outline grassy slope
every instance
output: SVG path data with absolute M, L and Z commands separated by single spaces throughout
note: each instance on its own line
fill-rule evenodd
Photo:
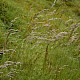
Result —
M 51 2 L 48 0 L 34 0 L 36 1 L 30 0 L 6 0 L 0 0 L 0 10 L 1 8 L 0 17 L 0 38 L 0 47 L 5 49 L 4 52 L 3 58 L 1 59 L 0 68 L 1 68 L 0 75 L 1 80 L 10 80 L 8 79 L 17 80 L 62 80 L 76 80 L 80 78 L 79 75 L 80 75 L 79 68 L 79 62 L 78 57 L 79 57 L 78 53 L 80 53 L 79 48 L 80 50 L 80 39 L 79 41 L 80 35 L 80 27 L 74 28 L 76 26 L 72 26 L 75 24 L 80 21 L 79 16 L 80 18 L 80 10 L 78 9 L 79 5 L 79 0 L 72 2 L 67 2 L 57 1 L 55 7 L 51 7 L 53 1 Z

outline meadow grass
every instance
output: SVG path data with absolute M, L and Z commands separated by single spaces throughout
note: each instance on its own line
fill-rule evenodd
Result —
M 22 0 L 6 0 L 0 0 L 0 11 L 1 9 L 0 16 L 0 51 L 3 51 L 4 53 L 2 58 L 0 58 L 0 79 L 3 80 L 79 80 L 80 78 L 80 33 L 80 21 L 79 17 L 80 17 L 79 13 L 80 12 L 76 13 L 76 7 L 79 7 L 79 0 L 70 1 L 65 2 L 65 0 L 33 0 Z

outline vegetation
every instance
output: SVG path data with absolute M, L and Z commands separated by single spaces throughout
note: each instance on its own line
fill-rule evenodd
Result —
M 79 6 L 80 0 L 0 0 L 0 80 L 80 80 L 80 4 Z

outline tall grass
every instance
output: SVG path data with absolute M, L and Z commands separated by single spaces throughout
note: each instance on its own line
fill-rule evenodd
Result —
M 4 4 L 4 1 L 7 6 L 7 7 L 4 6 L 0 8 L 2 10 L 6 10 L 6 14 L 4 16 L 3 14 L 3 18 L 7 18 L 8 16 L 8 22 L 9 24 L 6 23 L 2 20 L 2 15 L 0 18 L 0 48 L 4 53 L 2 58 L 0 58 L 0 79 L 3 80 L 79 80 L 80 78 L 80 71 L 79 73 L 80 67 L 80 21 L 78 17 L 74 12 L 72 7 L 69 6 L 71 5 L 65 5 L 68 4 L 75 3 L 71 1 L 69 3 L 64 2 L 65 0 L 61 1 L 63 0 L 57 1 L 59 0 L 43 0 L 34 0 L 36 1 L 30 0 L 27 1 L 23 0 L 24 1 L 18 0 L 7 0 L 9 1 L 4 0 L 0 2 L 0 5 Z M 5 11 L 1 11 L 2 14 Z M 74 2 L 77 4 L 77 1 Z M 15 11 L 14 9 L 15 7 Z

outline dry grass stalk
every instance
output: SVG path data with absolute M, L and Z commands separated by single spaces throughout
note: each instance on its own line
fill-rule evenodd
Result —
M 48 58 L 48 52 L 49 42 L 46 47 L 44 58 L 43 69 L 43 73 L 44 71 L 44 70 L 46 67 L 47 62 Z

